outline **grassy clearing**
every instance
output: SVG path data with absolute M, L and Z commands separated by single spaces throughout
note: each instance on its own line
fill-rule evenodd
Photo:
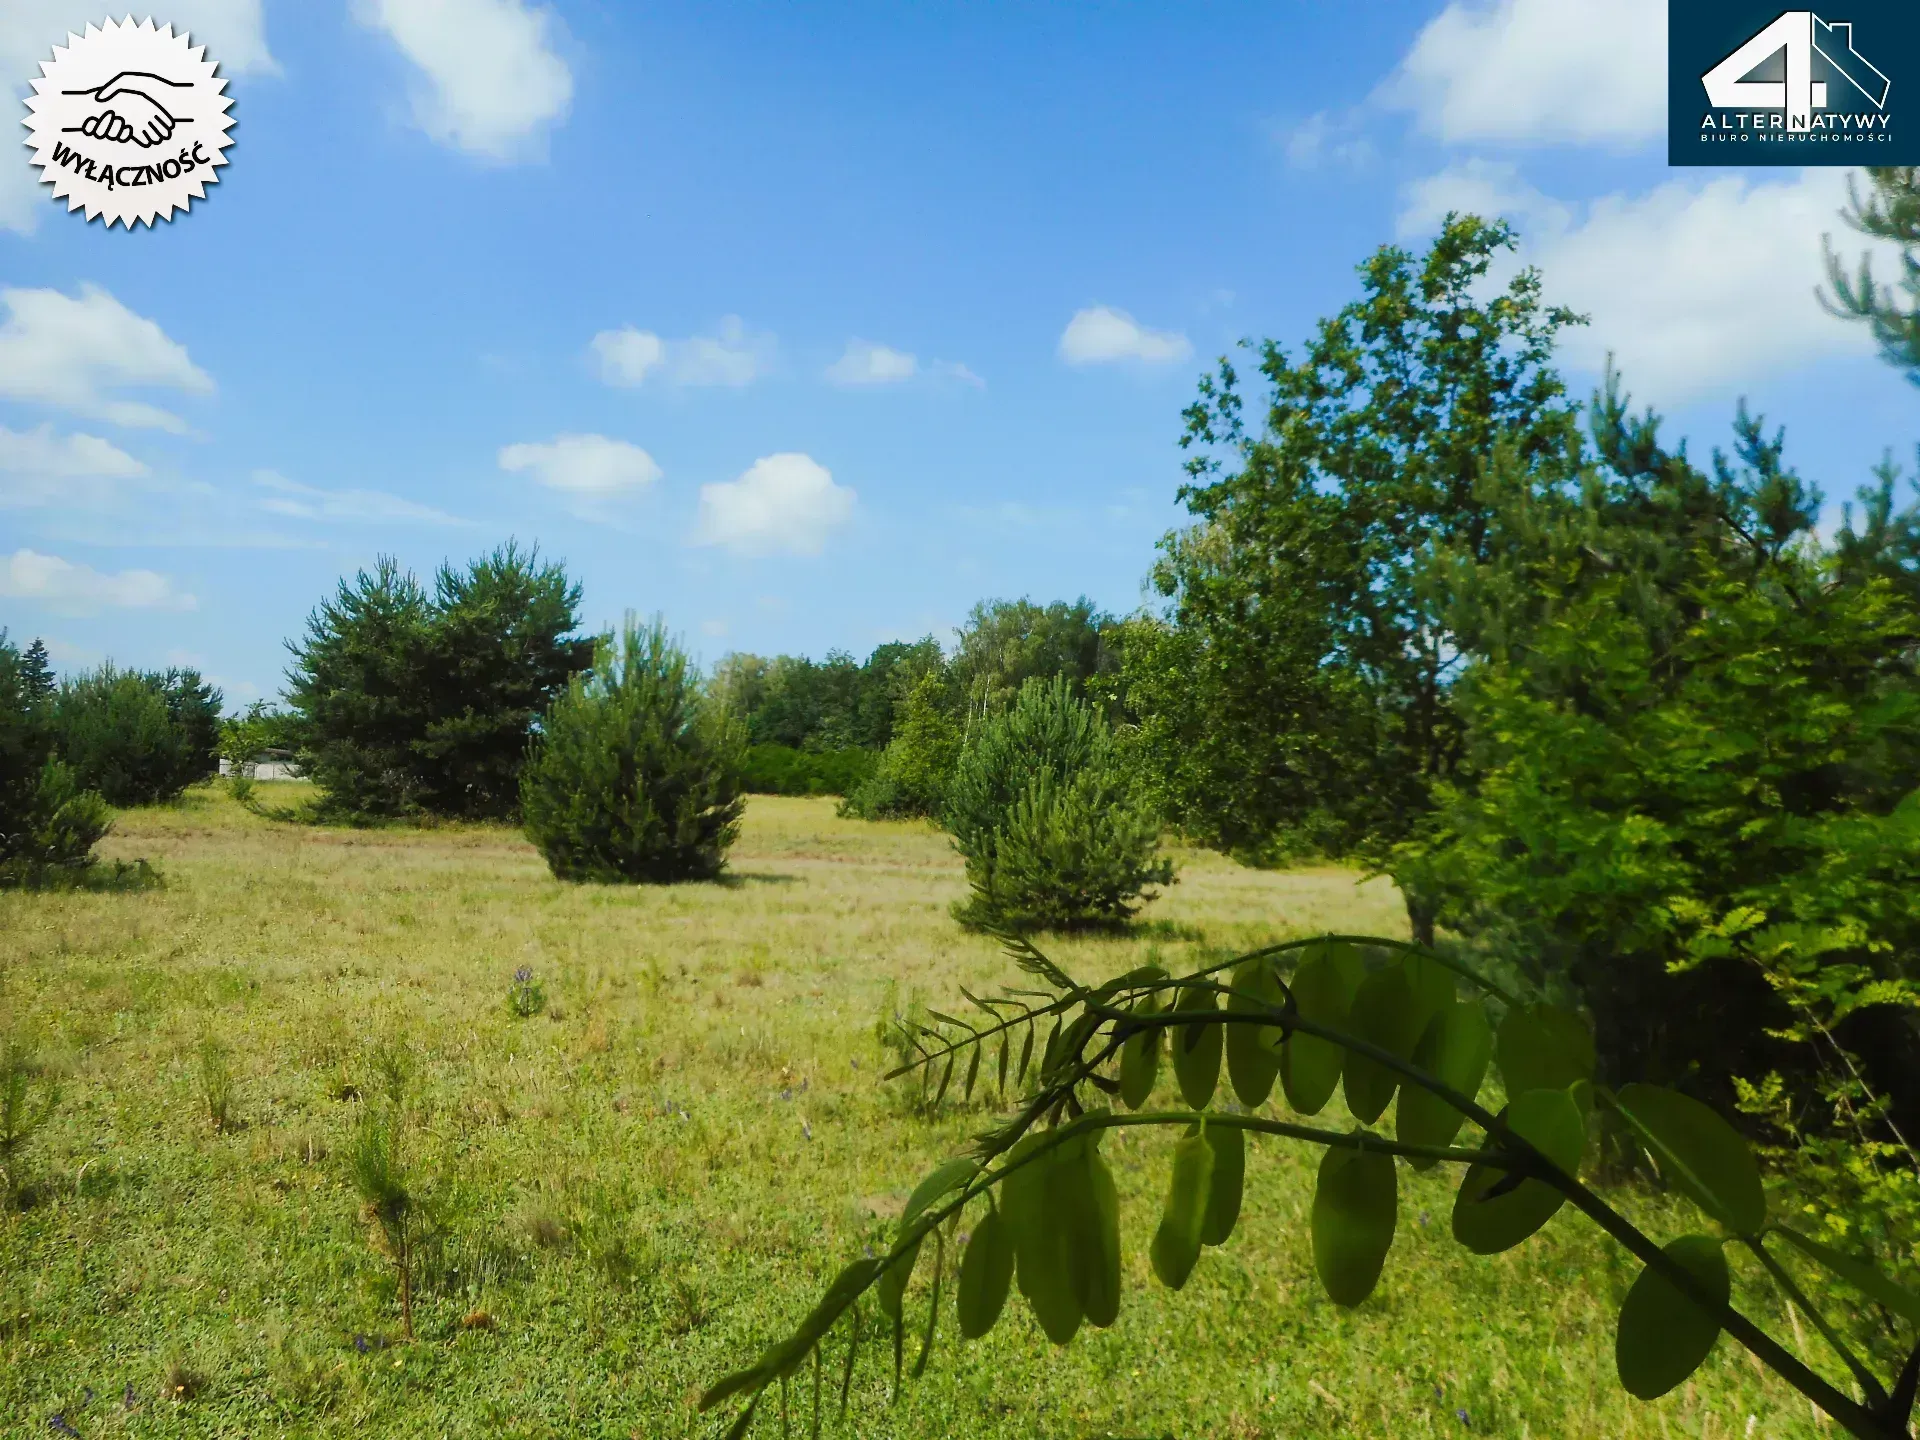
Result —
M 0 1431 L 167 1436 L 674 1436 L 711 1434 L 690 1399 L 807 1309 L 823 1280 L 883 1229 L 917 1178 L 982 1124 L 982 1109 L 922 1119 L 899 1087 L 883 1086 L 875 1020 L 892 1008 L 1014 978 L 992 945 L 960 934 L 946 915 L 961 873 L 943 838 L 923 826 L 840 822 L 828 800 L 756 799 L 727 883 L 645 890 L 557 885 L 516 832 L 488 827 L 351 832 L 276 825 L 202 789 L 177 806 L 122 815 L 108 853 L 154 861 L 165 888 L 132 894 L 0 895 L 0 998 L 64 1069 L 62 1109 L 28 1151 L 30 1205 L 0 1216 Z M 1122 1189 L 1129 1289 L 1119 1324 L 1054 1352 L 1018 1303 L 988 1341 L 962 1346 L 950 1319 L 927 1377 L 889 1406 L 878 1351 L 859 1373 L 848 1435 L 883 1436 L 1784 1436 L 1816 1434 L 1807 1405 L 1727 1346 L 1677 1395 L 1650 1407 L 1627 1400 L 1613 1381 L 1611 1316 L 1632 1269 L 1579 1220 L 1564 1214 L 1519 1252 L 1486 1262 L 1446 1238 L 1450 1182 L 1403 1173 L 1402 1233 L 1379 1293 L 1351 1315 L 1332 1308 L 1314 1283 L 1304 1224 L 1316 1154 L 1255 1142 L 1240 1230 L 1173 1296 L 1149 1280 L 1146 1254 L 1172 1138 L 1115 1135 L 1106 1144 Z M 1058 944 L 1061 962 L 1090 974 L 1329 928 L 1396 934 L 1404 922 L 1392 891 L 1334 869 L 1262 874 L 1187 853 L 1179 882 L 1132 937 Z M 401 1345 L 392 1267 L 373 1247 L 348 1169 L 357 1094 L 371 1085 L 369 1046 L 401 1038 L 418 1054 L 426 1124 L 415 1149 L 433 1184 L 438 1233 L 416 1301 L 418 1343 Z M 517 1018 L 507 990 L 523 965 L 545 990 L 545 1012 Z M 1662 1237 L 1682 1227 L 1651 1198 L 1639 1207 Z M 261 785 L 270 806 L 299 787 Z

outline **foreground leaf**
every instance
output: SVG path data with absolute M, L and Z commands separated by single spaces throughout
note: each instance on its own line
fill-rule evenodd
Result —
M 1352 999 L 1364 971 L 1360 957 L 1350 944 L 1328 944 L 1315 947 L 1294 973 L 1291 988 L 1299 1016 L 1337 1031 L 1349 1026 Z M 1324 1108 L 1340 1081 L 1346 1057 L 1346 1049 L 1333 1041 L 1296 1032 L 1287 1039 L 1282 1049 L 1280 1079 L 1289 1104 L 1299 1114 L 1312 1116 Z
M 1655 1399 L 1684 1382 L 1708 1356 L 1722 1331 L 1719 1316 L 1703 1309 L 1658 1271 L 1648 1266 L 1630 1288 L 1620 1312 L 1616 1338 L 1616 1365 L 1623 1388 L 1640 1399 Z M 1662 1247 L 1664 1253 L 1691 1274 L 1723 1306 L 1730 1296 L 1730 1276 L 1720 1240 L 1702 1235 L 1685 1235 Z
M 1052 1144 L 1053 1148 L 1009 1173 L 1002 1185 L 1002 1210 L 1012 1237 L 1018 1286 L 1044 1332 L 1054 1343 L 1065 1345 L 1076 1332 L 1083 1316 L 1079 1290 L 1074 1281 L 1066 1216 L 1061 1213 L 1053 1172 L 1066 1162 L 1077 1161 L 1077 1139 L 1057 1144 L 1050 1135 L 1027 1135 L 1007 1153 L 1010 1164 Z
M 1449 997 L 1430 1021 L 1412 1055 L 1413 1062 L 1467 1098 L 1476 1098 L 1491 1059 L 1492 1029 L 1480 1002 Z M 1402 1143 L 1440 1146 L 1452 1143 L 1466 1117 L 1443 1099 L 1420 1087 L 1402 1086 L 1396 1112 L 1396 1136 Z M 1416 1169 L 1430 1168 L 1436 1161 L 1411 1161 Z
M 1228 1239 L 1236 1225 L 1242 1202 L 1247 1132 L 1237 1126 L 1210 1124 L 1206 1132 L 1213 1159 L 1201 1236 L 1203 1245 L 1221 1245 Z
M 1560 1007 L 1542 1004 L 1510 1008 L 1499 1027 L 1495 1055 L 1509 1099 L 1531 1089 L 1562 1090 L 1581 1080 L 1592 1081 L 1595 1064 L 1595 1048 L 1591 1031 L 1580 1017 Z
M 1692 1198 L 1709 1216 L 1737 1234 L 1755 1235 L 1766 1226 L 1767 1207 L 1757 1163 L 1744 1138 L 1707 1105 L 1671 1089 L 1643 1084 L 1628 1084 L 1614 1097 L 1613 1105 L 1654 1160 L 1663 1180 Z
M 1010 1288 L 1014 1267 L 1014 1251 L 1007 1225 L 997 1209 L 990 1209 L 973 1231 L 965 1249 L 960 1266 L 957 1308 L 961 1335 L 970 1340 L 989 1334 L 1002 1312 Z
M 1409 1060 L 1431 1015 L 1406 966 L 1397 963 L 1372 973 L 1361 984 L 1352 1004 L 1351 1027 L 1354 1035 L 1403 1060 Z M 1399 1084 L 1399 1075 L 1381 1063 L 1351 1050 L 1346 1053 L 1343 1078 L 1349 1110 L 1364 1124 L 1371 1124 L 1386 1110 Z
M 843 1268 L 812 1311 L 788 1338 L 766 1349 L 754 1364 L 720 1379 L 701 1396 L 698 1409 L 704 1411 L 740 1392 L 759 1388 L 785 1374 L 791 1374 L 866 1286 L 884 1263 L 884 1258 L 858 1260 Z
M 1136 1031 L 1122 1045 L 1119 1079 L 1121 1101 L 1131 1110 L 1138 1111 L 1150 1096 L 1156 1084 L 1163 1030 L 1156 1026 Z M 1142 999 L 1135 1008 L 1137 1013 L 1145 1016 L 1157 1014 L 1161 1007 L 1159 994 L 1150 994 Z
M 1514 1186 L 1505 1168 L 1484 1162 L 1470 1166 L 1458 1191 L 1452 1217 L 1453 1236 L 1465 1247 L 1477 1254 L 1496 1254 L 1522 1243 L 1547 1223 L 1565 1202 L 1561 1192 L 1542 1181 L 1528 1177 Z M 1576 1174 L 1585 1143 L 1585 1115 L 1568 1090 L 1532 1090 L 1519 1095 L 1500 1115 L 1509 1127 L 1570 1175 Z
M 906 1234 L 930 1206 L 954 1190 L 962 1187 L 977 1174 L 979 1167 L 977 1160 L 963 1157 L 947 1161 L 927 1176 L 911 1194 L 896 1228 L 897 1237 Z M 876 1288 L 878 1303 L 889 1318 L 899 1319 L 903 1297 L 916 1264 L 920 1246 L 917 1241 L 902 1259 L 886 1270 Z
M 1397 1175 L 1393 1158 L 1384 1152 L 1329 1146 L 1319 1167 L 1311 1215 L 1311 1234 L 1316 1271 L 1331 1300 L 1348 1308 L 1362 1302 L 1375 1289 L 1395 1232 L 1397 1213 Z M 1353 1133 L 1369 1135 L 1364 1129 Z
M 1217 1086 L 1223 1048 L 1222 1024 L 1216 1022 L 1197 1021 L 1178 1026 L 1173 1030 L 1172 1051 L 1173 1068 L 1184 1100 L 1191 1109 L 1204 1109 L 1210 1101 Z M 1213 991 L 1188 989 L 1180 993 L 1176 1008 L 1182 1011 L 1218 1011 L 1218 1000 Z
M 1156 1276 L 1171 1289 L 1178 1290 L 1184 1285 L 1200 1253 L 1214 1156 L 1207 1138 L 1196 1130 L 1184 1137 L 1175 1145 L 1169 1191 L 1164 1211 L 1150 1248 L 1150 1257 Z
M 1117 1190 L 1110 1170 L 1100 1153 L 1098 1144 L 1104 1132 L 1094 1131 L 1081 1144 L 1082 1163 L 1072 1171 L 1062 1170 L 1061 1175 L 1070 1176 L 1074 1221 L 1074 1277 L 1086 1322 L 1101 1328 L 1110 1327 L 1118 1316 L 1121 1285 L 1121 1260 Z
M 1280 1066 L 1278 1047 L 1283 1033 L 1279 1027 L 1238 1023 L 1225 1026 L 1226 1063 L 1231 1084 L 1238 1099 L 1249 1108 L 1263 1104 L 1269 1095 Z M 1235 970 L 1232 982 L 1233 993 L 1226 1005 L 1229 1013 L 1281 1009 L 1284 999 L 1270 961 L 1250 961 Z

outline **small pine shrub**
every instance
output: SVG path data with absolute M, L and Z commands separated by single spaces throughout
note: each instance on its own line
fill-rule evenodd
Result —
M 41 767 L 35 785 L 24 795 L 24 811 L 0 818 L 7 828 L 0 836 L 0 884 L 51 884 L 83 873 L 95 864 L 94 846 L 113 827 L 109 804 L 96 792 L 82 788 L 71 767 L 50 760 Z
M 1020 931 L 1114 926 L 1130 918 L 1152 885 L 1172 882 L 1172 864 L 1158 856 L 1158 822 L 1137 796 L 1106 720 L 1062 678 L 1027 681 L 1010 709 L 980 724 L 958 761 L 948 793 L 944 819 L 965 861 L 972 894 L 955 907 L 955 917 L 970 928 Z
M 208 1119 L 216 1133 L 226 1133 L 233 1125 L 234 1076 L 229 1048 L 217 1038 L 209 1036 L 202 1039 L 198 1049 L 198 1067 L 201 1096 Z
M 574 679 L 548 712 L 522 776 L 521 804 L 527 833 L 559 879 L 584 882 L 664 882 L 715 877 L 722 870 L 744 808 L 742 777 L 745 737 L 739 722 L 706 699 L 689 658 L 658 621 L 643 630 L 629 617 L 618 641 L 603 639 L 592 671 Z
M 523 966 L 516 971 L 507 993 L 507 1006 L 510 1014 L 518 1018 L 525 1019 L 543 1013 L 547 1006 L 547 999 L 543 984 L 533 973 L 530 967 Z
M 412 1121 L 411 1088 L 416 1064 L 404 1041 L 391 1039 L 375 1047 L 369 1058 L 375 1081 L 375 1094 L 363 1100 L 348 1159 L 351 1178 L 380 1249 L 394 1268 L 405 1338 L 414 1339 L 414 1300 L 422 1254 L 431 1241 L 430 1208 L 406 1149 Z

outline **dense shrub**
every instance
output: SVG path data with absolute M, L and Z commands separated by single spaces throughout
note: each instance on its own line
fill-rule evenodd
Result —
M 560 879 L 603 882 L 666 881 L 717 876 L 744 810 L 742 775 L 745 745 L 744 729 L 725 707 L 709 702 L 685 653 L 658 621 L 642 630 L 630 618 L 617 642 L 610 636 L 601 642 L 592 671 L 574 678 L 546 715 L 521 778 L 521 808 L 528 835 Z
M 1158 824 L 1137 798 L 1104 717 L 1063 678 L 1027 681 L 1009 709 L 984 721 L 969 738 L 948 785 L 944 819 L 964 857 L 972 893 L 954 912 L 964 925 L 1014 930 L 1053 929 L 1116 924 L 1130 917 L 1148 886 L 1172 881 L 1171 863 L 1157 857 Z
M 1603 1079 L 1674 1079 L 1730 1110 L 1739 1084 L 1776 1074 L 1796 1122 L 1818 1130 L 1820 1108 L 1864 1111 L 1854 1069 L 1894 1105 L 1902 1129 L 1920 1122 L 1920 1081 L 1910 1060 L 1920 1039 L 1920 917 L 1911 900 L 1920 883 L 1920 611 L 1908 593 L 1920 555 L 1913 515 L 1891 516 L 1887 493 L 1865 497 L 1875 539 L 1846 525 L 1832 548 L 1813 533 L 1821 497 L 1782 466 L 1779 443 L 1742 415 L 1736 455 L 1707 475 L 1659 445 L 1652 421 L 1630 421 L 1613 392 L 1594 407 L 1595 463 L 1575 495 L 1528 494 L 1503 461 L 1487 479 L 1497 504 L 1489 547 L 1501 560 L 1464 565 L 1449 578 L 1475 658 L 1456 689 L 1471 745 L 1459 778 L 1438 790 L 1439 808 L 1395 865 L 1442 902 L 1441 919 L 1484 957 L 1508 960 L 1531 987 L 1569 994 L 1593 1013 Z
M 296 658 L 288 692 L 303 768 L 322 790 L 320 813 L 346 819 L 393 817 L 419 812 L 475 818 L 508 816 L 517 804 L 519 774 L 535 721 L 570 676 L 590 663 L 593 642 L 575 635 L 580 589 L 568 581 L 563 568 L 509 544 L 457 571 L 443 564 L 431 595 L 390 557 L 341 585 L 312 615 L 305 639 L 291 647 Z
M 31 667 L 0 631 L 0 884 L 31 882 L 51 871 L 80 871 L 92 863 L 92 847 L 110 828 L 108 806 L 98 795 L 82 789 L 71 769 L 54 759 L 54 735 L 51 709 Z
M 841 815 L 870 820 L 938 817 L 945 803 L 946 791 L 961 748 L 963 727 L 949 704 L 950 683 L 941 673 L 928 673 L 919 682 L 902 703 L 892 741 L 860 784 L 849 792 L 840 809 Z
M 194 671 L 141 672 L 120 670 L 110 664 L 62 683 L 51 704 L 58 756 L 72 768 L 81 787 L 98 791 L 111 805 L 126 806 L 156 803 L 176 798 L 186 787 L 216 772 L 221 695 Z
M 858 747 L 815 752 L 777 744 L 757 744 L 747 747 L 743 768 L 743 787 L 749 793 L 784 795 L 846 795 L 856 790 L 874 768 L 878 757 L 875 751 Z

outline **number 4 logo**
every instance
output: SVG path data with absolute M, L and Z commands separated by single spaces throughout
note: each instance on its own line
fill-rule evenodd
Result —
M 1786 130 L 1809 130 L 1812 111 L 1829 107 L 1828 82 L 1811 78 L 1815 54 L 1860 92 L 1877 109 L 1883 109 L 1891 81 L 1853 49 L 1851 22 L 1826 23 L 1812 11 L 1786 11 L 1701 77 L 1711 105 L 1727 109 L 1784 109 Z M 1785 81 L 1753 81 L 1744 77 L 1784 49 Z

